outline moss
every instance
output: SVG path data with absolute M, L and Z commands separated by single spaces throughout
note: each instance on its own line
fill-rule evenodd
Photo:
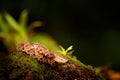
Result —
M 31 79 L 38 78 L 36 79 L 41 79 L 43 75 L 44 69 L 44 64 L 40 63 L 38 63 L 36 59 L 30 56 L 24 54 L 20 52 L 18 52 L 14 53 L 16 52 L 12 53 L 9 55 L 9 57 L 11 60 L 11 62 L 8 67 L 12 67 L 10 69 L 11 72 L 9 74 L 9 78 L 11 79 L 16 78 L 17 80 L 20 76 L 21 78 L 19 79 L 23 78 L 21 79 L 27 79 L 25 78 Z
M 39 69 L 39 65 L 37 61 L 37 60 L 30 56 L 27 56 L 21 53 L 21 52 L 17 52 L 15 53 L 11 53 L 9 56 L 12 61 L 12 64 L 10 64 L 15 66 L 13 67 L 17 66 L 21 67 L 23 69 L 29 69 L 33 71 L 37 71 Z
M 94 71 L 87 68 L 83 66 L 81 66 L 75 63 L 79 61 L 74 61 L 74 59 L 78 60 L 75 58 L 73 58 L 73 62 L 71 57 L 71 62 L 69 62 L 63 65 L 64 64 L 57 64 L 57 66 L 52 66 L 48 64 L 39 62 L 39 61 L 31 56 L 24 54 L 20 52 L 15 52 L 8 55 L 10 56 L 6 57 L 10 59 L 7 60 L 7 64 L 5 63 L 3 63 L 7 65 L 1 66 L 0 67 L 0 80 L 15 80 L 13 79 L 18 80 L 75 80 L 73 79 L 82 80 L 105 80 L 103 79 L 97 75 L 96 75 Z M 1 73 L 5 73 L 3 74 L 1 74 Z M 4 77 L 1 77 L 2 75 Z
M 90 70 L 94 71 L 94 70 L 93 66 L 89 65 L 86 65 L 76 58 L 76 56 L 70 55 L 69 55 L 65 58 L 68 58 L 70 63 L 75 63 L 80 65 L 81 67 L 86 68 Z

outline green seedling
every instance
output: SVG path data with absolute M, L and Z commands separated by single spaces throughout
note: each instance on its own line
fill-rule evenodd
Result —
M 67 53 L 73 49 L 73 46 L 68 47 L 65 51 L 65 47 L 64 49 L 62 46 L 59 46 L 61 50 L 62 51 L 59 51 L 57 52 L 65 56 L 67 55 Z

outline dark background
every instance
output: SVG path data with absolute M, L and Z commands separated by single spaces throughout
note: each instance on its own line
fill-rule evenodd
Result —
M 119 65 L 120 67 L 120 27 L 119 29 L 120 23 L 120 14 L 119 10 L 120 10 L 119 2 L 115 1 L 116 0 L 112 1 L 100 0 L 101 1 L 95 0 L 11 0 L 0 0 L 0 12 L 8 11 L 6 12 L 8 12 L 17 19 L 18 19 L 19 16 L 22 10 L 27 9 L 29 12 L 29 19 L 28 24 L 34 21 L 39 20 L 43 21 L 45 22 L 45 26 L 43 30 L 43 31 L 48 33 L 60 44 L 64 47 L 66 48 L 73 44 L 74 48 L 75 51 L 73 55 L 77 55 L 78 59 L 80 59 L 83 63 L 92 65 L 96 67 L 97 66 L 101 66 L 107 64 L 112 64 L 112 68 L 118 70 L 120 70 Z

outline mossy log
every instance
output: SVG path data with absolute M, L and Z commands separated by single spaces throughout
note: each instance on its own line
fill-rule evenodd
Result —
M 90 66 L 85 65 L 79 61 L 74 60 L 77 58 L 70 56 L 68 56 L 63 59 L 69 60 L 67 62 L 61 63 L 58 62 L 54 60 L 54 58 L 49 59 L 46 61 L 45 62 L 44 59 L 50 58 L 45 56 L 44 56 L 42 60 L 44 61 L 39 60 L 35 56 L 31 56 L 27 54 L 23 53 L 25 52 L 16 51 L 18 52 L 14 52 L 10 54 L 9 53 L 8 59 L 9 59 L 6 64 L 3 70 L 3 67 L 0 67 L 1 68 L 0 71 L 0 78 L 1 76 L 0 80 L 2 79 L 3 80 L 7 80 L 5 79 L 10 80 L 103 80 L 103 78 L 96 74 L 94 70 L 95 69 Z M 50 62 L 46 62 L 49 60 L 50 60 L 53 59 L 54 63 L 50 64 Z M 60 57 L 62 57 L 61 55 Z M 2 78 L 3 77 L 5 78 Z

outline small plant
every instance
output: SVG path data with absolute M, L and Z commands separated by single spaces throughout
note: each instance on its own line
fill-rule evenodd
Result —
M 70 46 L 65 50 L 66 49 L 61 46 L 59 46 L 61 50 L 60 51 L 56 51 L 59 53 L 65 56 L 69 53 L 69 50 L 70 52 L 73 48 L 73 46 Z
M 3 42 L 4 42 L 6 46 L 8 46 L 13 45 L 10 47 L 14 46 L 15 48 L 18 44 L 19 43 L 22 41 L 28 41 L 27 28 L 26 30 L 27 21 L 27 17 L 28 13 L 25 9 L 21 14 L 18 22 L 9 14 L 7 12 L 4 14 L 4 18 L 1 13 L 0 15 L 0 28 L 1 32 L 0 33 L 0 37 L 3 38 Z

